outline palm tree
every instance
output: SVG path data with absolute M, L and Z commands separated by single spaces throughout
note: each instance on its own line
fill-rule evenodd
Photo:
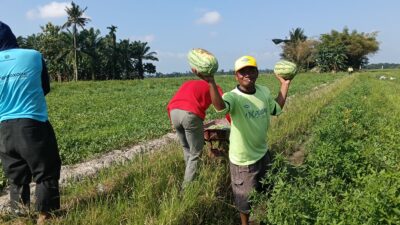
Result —
M 69 45 L 73 42 L 73 35 L 71 31 L 67 30 L 67 32 L 61 32 L 60 36 L 60 40 L 59 44 L 63 47 L 59 49 L 59 50 L 55 57 L 55 61 L 58 65 L 57 66 L 62 71 L 62 76 L 64 80 L 69 80 L 67 81 L 74 80 L 75 76 L 70 77 L 70 76 L 74 71 L 74 67 L 70 65 L 74 65 L 74 54 L 75 50 L 74 46 Z
M 131 49 L 131 45 L 132 45 L 129 40 L 130 39 L 124 39 L 119 42 L 118 49 L 118 58 L 119 56 L 118 64 L 120 65 L 121 69 L 121 73 L 120 78 L 123 79 L 128 79 L 133 78 L 133 74 L 134 70 L 133 63 L 132 58 L 133 60 L 133 53 Z
M 110 25 L 112 26 L 106 28 L 110 30 L 109 32 L 109 36 L 111 39 L 112 43 L 112 47 L 111 64 L 111 70 L 112 74 L 111 74 L 112 79 L 115 79 L 116 63 L 117 47 L 116 40 L 116 31 L 118 27 L 113 25 Z
M 72 27 L 73 40 L 74 56 L 74 60 L 73 64 L 74 68 L 74 78 L 76 82 L 78 79 L 77 57 L 77 45 L 76 41 L 77 27 L 78 26 L 84 29 L 84 27 L 90 20 L 89 18 L 83 17 L 83 15 L 87 8 L 81 9 L 78 4 L 77 6 L 74 2 L 71 2 L 71 7 L 66 7 L 65 11 L 67 12 L 68 16 L 68 17 L 67 21 L 63 24 L 62 29 Z
M 85 36 L 82 46 L 82 52 L 89 56 L 89 65 L 91 72 L 91 79 L 94 80 L 96 79 L 96 73 L 99 71 L 100 55 L 99 51 L 102 46 L 103 42 L 103 38 L 101 37 L 100 36 L 100 31 L 93 28 L 88 29 L 90 30 L 86 30 L 81 33 Z
M 300 28 L 295 28 L 297 29 L 291 29 L 293 30 L 289 32 L 290 40 L 290 41 L 294 43 L 298 42 L 302 42 L 306 40 L 307 40 L 307 36 L 304 35 L 304 30 Z
M 134 57 L 133 57 L 136 61 L 136 68 L 138 73 L 139 79 L 144 79 L 144 73 L 145 69 L 144 66 L 143 61 L 146 60 L 158 61 L 158 59 L 155 55 L 158 53 L 154 52 L 149 52 L 151 47 L 147 46 L 147 42 L 135 41 L 132 45 L 132 49 L 134 53 Z
M 314 50 L 315 46 L 315 41 L 311 40 L 307 40 L 307 36 L 304 35 L 304 30 L 300 28 L 296 28 L 289 31 L 289 39 L 282 40 L 278 39 L 274 39 L 278 44 L 284 41 L 284 45 L 282 47 L 283 52 L 281 53 L 281 57 L 292 62 L 296 63 L 298 67 L 302 70 L 304 69 L 307 70 L 309 65 L 310 58 Z

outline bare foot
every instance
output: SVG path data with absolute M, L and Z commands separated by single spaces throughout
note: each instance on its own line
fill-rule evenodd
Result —
M 48 219 L 49 220 L 51 217 L 51 215 L 49 213 L 45 212 L 40 212 L 38 216 L 37 223 L 39 225 L 44 225 Z

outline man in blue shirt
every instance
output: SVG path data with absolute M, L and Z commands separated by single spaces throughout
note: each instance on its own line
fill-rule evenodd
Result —
M 4 172 L 9 181 L 11 206 L 17 211 L 21 205 L 29 207 L 30 199 L 29 185 L 33 178 L 36 183 L 36 198 L 35 209 L 39 211 L 38 224 L 50 217 L 51 212 L 60 208 L 59 181 L 61 164 L 57 143 L 54 131 L 48 120 L 47 106 L 45 96 L 50 90 L 49 78 L 44 60 L 38 51 L 19 48 L 16 39 L 9 26 L 0 21 L 0 157 Z

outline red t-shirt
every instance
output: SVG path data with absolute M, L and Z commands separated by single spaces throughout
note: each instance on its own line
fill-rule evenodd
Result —
M 170 111 L 174 109 L 179 109 L 191 112 L 195 114 L 204 120 L 206 115 L 206 111 L 212 102 L 211 97 L 209 91 L 209 85 L 206 81 L 202 80 L 191 80 L 183 83 L 170 101 L 167 107 L 168 115 L 170 115 Z M 218 86 L 218 90 L 221 95 L 223 94 L 222 89 Z

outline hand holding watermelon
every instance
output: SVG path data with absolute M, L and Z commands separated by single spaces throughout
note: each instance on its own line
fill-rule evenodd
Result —
M 286 60 L 281 60 L 275 64 L 274 71 L 275 74 L 281 77 L 286 80 L 290 80 L 294 78 L 297 73 L 297 68 L 296 64 Z
M 188 60 L 191 68 L 195 70 L 197 74 L 195 75 L 200 74 L 204 76 L 213 76 L 218 69 L 218 62 L 215 56 L 211 53 L 204 49 L 198 48 L 196 48 L 189 51 L 188 56 Z
M 201 79 L 206 81 L 209 82 L 209 83 L 214 81 L 214 76 L 204 75 L 200 73 L 194 68 L 192 68 L 192 72 Z
M 283 77 L 278 74 L 275 74 L 276 78 L 278 79 L 281 84 L 282 85 L 289 86 L 292 80 L 283 78 Z

